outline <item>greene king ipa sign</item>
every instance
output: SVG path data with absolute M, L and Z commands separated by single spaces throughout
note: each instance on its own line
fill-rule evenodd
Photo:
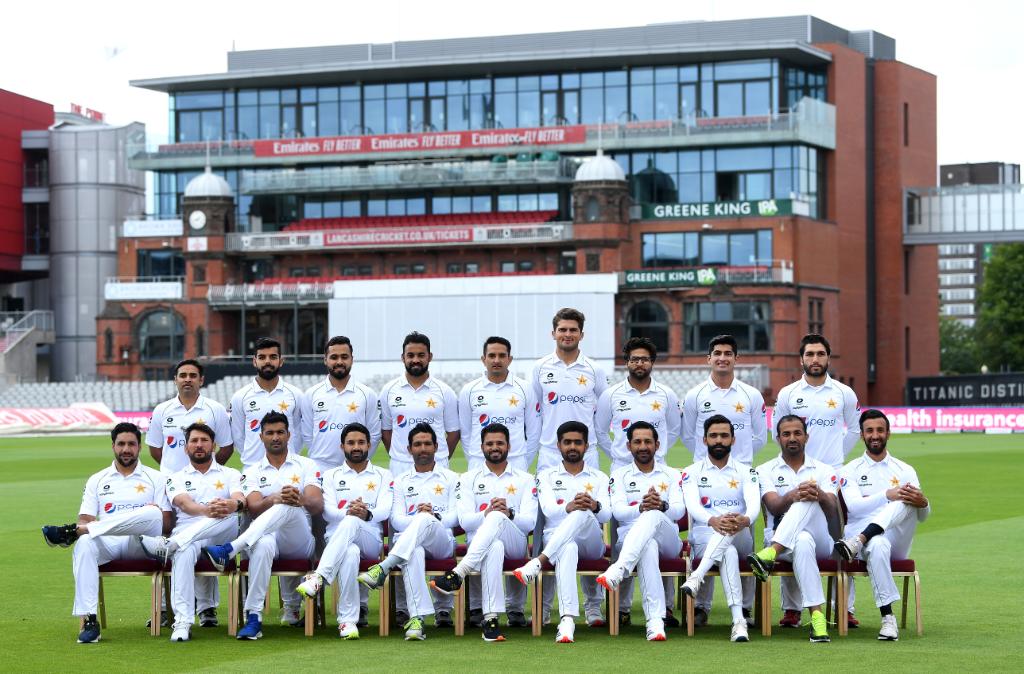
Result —
M 641 219 L 669 219 L 673 220 L 721 217 L 744 217 L 753 216 L 766 217 L 793 214 L 793 201 L 789 199 L 767 199 L 769 200 L 748 201 L 694 202 L 686 203 L 646 203 L 641 206 Z
M 687 268 L 660 270 L 628 270 L 623 273 L 620 287 L 626 289 L 651 288 L 686 287 L 713 285 L 717 279 L 716 270 L 710 266 L 701 268 Z

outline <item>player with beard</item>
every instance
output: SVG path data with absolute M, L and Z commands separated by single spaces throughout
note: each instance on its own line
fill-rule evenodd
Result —
M 862 437 L 867 450 L 864 455 L 848 463 L 841 472 L 840 488 L 850 516 L 845 531 L 846 538 L 835 543 L 835 550 L 848 562 L 860 557 L 866 562 L 876 604 L 882 616 L 878 640 L 899 640 L 897 623 L 891 604 L 901 598 L 892 576 L 891 561 L 908 559 L 917 522 L 922 522 L 930 515 L 930 503 L 920 489 L 920 482 L 914 468 L 888 453 L 889 421 L 882 411 L 870 409 L 862 413 L 859 420 Z
M 453 570 L 430 582 L 433 588 L 445 594 L 453 594 L 458 591 L 467 575 L 479 569 L 482 589 L 483 639 L 489 642 L 506 641 L 498 625 L 498 613 L 510 606 L 522 612 L 526 597 L 525 587 L 513 580 L 515 591 L 506 605 L 502 571 L 505 558 L 524 558 L 527 554 L 527 537 L 536 525 L 537 504 L 534 478 L 528 473 L 516 469 L 508 462 L 509 444 L 509 430 L 502 424 L 494 423 L 481 430 L 481 445 L 485 461 L 483 468 L 463 474 L 458 484 L 456 498 L 460 526 L 467 532 L 468 546 L 467 553 Z
M 858 435 L 855 431 L 857 427 L 859 410 L 857 396 L 850 387 L 833 379 L 829 374 L 831 348 L 827 339 L 814 333 L 803 336 L 799 352 L 803 374 L 802 378 L 782 388 L 779 392 L 774 412 L 775 419 L 792 414 L 802 417 L 806 421 L 808 438 L 805 452 L 809 457 L 831 466 L 838 471 L 844 462 L 845 457 L 857 443 Z
M 776 560 L 792 561 L 797 592 L 790 586 L 787 599 L 786 578 L 783 579 L 783 608 L 800 596 L 802 606 L 809 610 L 811 621 L 810 642 L 830 642 L 826 620 L 822 610 L 824 599 L 817 559 L 827 559 L 832 553 L 832 540 L 829 534 L 829 521 L 838 523 L 841 516 L 837 497 L 838 477 L 831 467 L 810 457 L 804 449 L 809 440 L 805 422 L 800 416 L 788 415 L 777 419 L 776 433 L 781 449 L 780 455 L 757 468 L 762 501 L 768 516 L 764 534 L 766 547 L 746 557 L 755 576 L 764 583 Z
M 721 414 L 704 419 L 703 445 L 708 449 L 705 458 L 684 469 L 682 476 L 683 493 L 690 518 L 690 539 L 694 556 L 701 558 L 701 562 L 687 578 L 682 588 L 685 593 L 700 600 L 698 592 L 711 566 L 717 565 L 732 619 L 731 642 L 748 642 L 748 627 L 743 610 L 743 596 L 738 560 L 753 550 L 752 524 L 760 512 L 760 494 L 756 472 L 750 466 L 735 459 L 730 453 L 735 440 L 732 421 Z M 710 599 L 702 607 L 706 615 L 710 612 Z
M 438 438 L 445 438 L 435 461 L 445 469 L 460 439 L 460 425 L 457 396 L 450 386 L 430 375 L 429 368 L 432 357 L 429 337 L 414 331 L 404 338 L 401 357 L 406 373 L 386 383 L 380 393 L 382 439 L 390 457 L 390 471 L 396 475 L 413 469 L 413 461 L 408 449 L 408 430 L 420 423 L 427 423 L 433 428 Z
M 561 465 L 540 472 L 536 479 L 539 507 L 544 514 L 544 549 L 539 555 L 515 570 L 515 577 L 525 585 L 531 585 L 540 573 L 544 564 L 549 562 L 555 566 L 561 618 L 556 636 L 556 643 L 574 643 L 575 619 L 580 615 L 576 578 L 578 559 L 599 559 L 604 553 L 603 524 L 609 521 L 611 514 L 608 498 L 608 477 L 600 470 L 586 466 L 583 461 L 588 444 L 587 426 L 574 420 L 561 425 L 557 431 L 559 449 L 563 459 Z
M 261 338 L 256 341 L 252 363 L 257 372 L 253 382 L 242 387 L 233 395 L 228 409 L 231 416 L 231 430 L 234 448 L 239 452 L 244 474 L 250 466 L 260 462 L 264 458 L 265 448 L 261 438 L 261 420 L 270 412 L 282 413 L 288 418 L 289 428 L 296 431 L 290 435 L 289 451 L 297 455 L 301 452 L 303 439 L 299 430 L 302 425 L 302 413 L 300 403 L 303 395 L 300 389 L 287 383 L 278 374 L 284 363 L 280 342 L 269 338 Z
M 237 470 L 221 465 L 214 460 L 214 430 L 208 426 L 196 423 L 185 430 L 186 450 L 191 464 L 167 478 L 166 493 L 176 513 L 175 527 L 170 538 L 139 535 L 139 541 L 147 555 L 163 564 L 172 558 L 171 583 L 171 601 L 174 617 L 171 642 L 189 641 L 194 620 L 198 612 L 201 627 L 213 627 L 218 624 L 216 608 L 219 604 L 218 578 L 209 576 L 196 576 L 193 571 L 203 546 L 208 543 L 219 543 L 236 538 L 238 531 L 238 513 L 244 509 L 244 496 L 241 490 L 241 475 Z
M 141 433 L 133 423 L 120 423 L 110 432 L 114 459 L 109 467 L 92 475 L 86 483 L 77 522 L 71 524 L 42 526 L 42 532 L 45 542 L 52 547 L 69 547 L 74 544 L 73 569 L 75 588 L 73 615 L 81 617 L 83 621 L 78 643 L 91 643 L 100 641 L 100 627 L 96 615 L 99 599 L 99 566 L 114 560 L 145 558 L 145 553 L 137 539 L 138 534 L 156 536 L 171 528 L 171 510 L 164 488 L 164 477 L 157 471 L 142 465 L 139 460 Z
M 388 518 L 392 507 L 394 482 L 389 470 L 369 464 L 370 431 L 363 425 L 355 421 L 344 428 L 341 435 L 341 448 L 345 457 L 345 463 L 327 472 L 323 478 L 323 512 L 328 524 L 327 545 L 314 572 L 307 575 L 297 589 L 301 595 L 314 597 L 323 586 L 337 579 L 339 586 L 338 614 L 339 636 L 347 640 L 359 639 L 357 624 L 360 607 L 357 577 L 360 557 L 378 558 L 382 549 L 382 522 Z
M 209 426 L 215 433 L 220 445 L 216 458 L 219 464 L 223 465 L 233 453 L 233 442 L 227 410 L 218 402 L 201 395 L 200 390 L 204 383 L 203 366 L 195 359 L 185 359 L 175 366 L 174 383 L 177 390 L 177 396 L 155 406 L 146 438 L 152 458 L 160 465 L 161 473 L 171 474 L 181 470 L 189 464 L 186 449 L 185 429 L 194 424 Z

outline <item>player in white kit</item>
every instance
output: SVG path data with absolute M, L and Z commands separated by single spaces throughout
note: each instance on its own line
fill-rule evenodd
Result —
M 142 465 L 139 460 L 141 433 L 133 423 L 118 423 L 111 432 L 114 460 L 111 466 L 94 474 L 87 480 L 77 522 L 72 524 L 43 526 L 42 531 L 45 542 L 50 546 L 69 547 L 73 545 L 73 571 L 75 583 L 73 615 L 81 617 L 83 621 L 78 643 L 95 643 L 101 638 L 97 615 L 99 584 L 99 566 L 114 560 L 142 559 L 146 556 L 138 540 L 137 535 L 158 535 L 170 529 L 171 511 L 164 489 L 165 477 L 155 470 Z
M 747 619 L 743 612 L 743 591 L 739 569 L 739 559 L 753 551 L 752 524 L 760 513 L 760 493 L 756 471 L 730 455 L 735 438 L 732 422 L 722 414 L 705 418 L 702 443 L 707 449 L 706 457 L 683 470 L 682 477 L 683 492 L 690 521 L 689 537 L 695 558 L 701 558 L 701 562 L 685 581 L 682 589 L 688 595 L 701 601 L 700 590 L 706 574 L 712 566 L 717 565 L 732 619 L 731 642 L 749 642 Z M 710 600 L 703 606 L 705 615 L 710 612 Z
M 626 430 L 634 462 L 614 472 L 610 479 L 610 498 L 613 517 L 618 523 L 618 558 L 596 582 L 608 590 L 616 588 L 625 576 L 637 569 L 646 620 L 646 637 L 648 641 L 664 641 L 666 637 L 664 618 L 665 610 L 664 586 L 659 565 L 659 557 L 678 557 L 682 546 L 677 523 L 686 512 L 679 471 L 654 462 L 659 446 L 657 430 L 648 422 L 637 421 Z
M 600 396 L 595 413 L 598 446 L 611 458 L 611 473 L 633 462 L 626 436 L 626 429 L 633 423 L 640 420 L 650 423 L 658 430 L 660 447 L 654 461 L 664 463 L 667 452 L 680 436 L 680 420 L 679 403 L 676 393 L 668 387 L 655 381 L 652 374 L 657 355 L 656 347 L 651 339 L 633 336 L 623 346 L 623 356 L 628 372 L 627 379 L 609 386 Z M 624 578 L 619 588 L 620 625 L 629 625 L 633 599 L 633 577 Z M 680 624 L 673 614 L 675 595 L 671 579 L 665 579 L 666 591 L 666 627 L 676 627 Z
M 403 339 L 402 361 L 406 372 L 402 375 L 386 383 L 381 390 L 380 395 L 382 440 L 390 458 L 390 470 L 392 474 L 400 474 L 413 469 L 413 461 L 408 449 L 408 431 L 419 423 L 426 423 L 432 426 L 439 439 L 445 439 L 435 461 L 445 468 L 460 439 L 460 431 L 457 396 L 447 384 L 431 376 L 428 368 L 432 358 L 429 337 L 414 331 Z
M 484 342 L 481 360 L 485 368 L 485 375 L 468 382 L 460 391 L 458 403 L 462 446 L 470 472 L 483 466 L 484 460 L 480 447 L 480 429 L 491 423 L 502 423 L 510 430 L 510 445 L 509 462 L 519 470 L 528 471 L 538 450 L 541 424 L 540 407 L 533 387 L 521 378 L 511 375 L 509 368 L 512 362 L 511 343 L 501 336 L 491 336 Z
M 731 452 L 732 459 L 752 466 L 754 457 L 767 441 L 766 406 L 761 392 L 735 377 L 735 366 L 738 359 L 738 347 L 736 339 L 731 335 L 718 335 L 709 341 L 707 364 L 712 368 L 708 379 L 689 390 L 684 397 L 682 405 L 682 441 L 697 462 L 706 457 L 707 449 L 703 441 L 704 420 L 714 415 L 722 415 L 728 418 L 735 428 L 735 443 Z
M 881 627 L 877 639 L 893 641 L 898 640 L 897 622 L 891 605 L 901 597 L 893 579 L 890 561 L 908 559 L 917 523 L 925 521 L 930 513 L 929 501 L 922 492 L 916 471 L 908 464 L 893 457 L 887 450 L 890 423 L 883 412 L 871 409 L 863 412 L 859 420 L 862 437 L 867 450 L 863 456 L 853 460 L 841 471 L 840 488 L 849 513 L 844 539 L 835 544 L 836 551 L 848 562 L 860 557 L 866 562 L 876 604 L 881 614 Z
M 583 328 L 585 320 L 583 313 L 575 309 L 563 308 L 556 313 L 552 321 L 553 326 L 552 337 L 555 342 L 555 351 L 535 362 L 528 380 L 540 405 L 542 418 L 538 464 L 538 471 L 559 465 L 561 458 L 557 445 L 556 430 L 565 421 L 579 421 L 588 427 L 590 445 L 584 459 L 587 465 L 598 469 L 597 438 L 594 425 L 594 414 L 598 399 L 607 387 L 607 377 L 599 365 L 581 353 L 579 345 L 584 336 Z
M 319 471 L 313 461 L 290 450 L 290 435 L 288 418 L 280 412 L 270 412 L 262 418 L 260 435 L 265 448 L 263 460 L 248 467 L 242 477 L 241 490 L 246 496 L 246 508 L 254 518 L 247 530 L 230 543 L 206 546 L 202 550 L 217 570 L 222 571 L 232 557 L 248 550 L 249 564 L 249 589 L 245 599 L 245 624 L 236 636 L 240 640 L 256 640 L 262 637 L 262 622 L 264 605 L 274 559 L 309 559 L 313 553 L 313 541 L 309 517 L 322 511 L 324 502 Z M 301 623 L 300 598 L 296 590 L 299 578 L 284 577 L 279 580 L 283 605 L 281 623 L 295 625 Z
M 843 465 L 846 456 L 856 444 L 859 436 L 857 432 L 859 412 L 857 396 L 850 387 L 833 379 L 829 374 L 831 350 L 829 342 L 822 335 L 808 334 L 802 338 L 799 353 L 804 374 L 802 378 L 782 388 L 779 392 L 774 411 L 775 419 L 791 414 L 799 416 L 806 420 L 808 436 L 806 452 L 809 457 L 833 467 L 838 471 Z
M 455 496 L 459 478 L 453 471 L 437 466 L 434 459 L 438 449 L 437 437 L 431 425 L 420 423 L 409 432 L 409 446 L 416 468 L 395 478 L 394 500 L 390 517 L 391 531 L 389 555 L 380 563 L 359 575 L 359 582 L 372 589 L 382 587 L 389 572 L 401 567 L 409 618 L 403 625 L 406 640 L 423 640 L 425 617 L 434 613 L 436 627 L 451 627 L 452 596 L 439 593 L 433 599 L 426 581 L 425 559 L 450 559 L 454 555 L 455 541 L 452 529 L 459 524 Z
M 193 571 L 204 545 L 220 543 L 234 539 L 238 533 L 238 513 L 244 509 L 244 496 L 241 490 L 241 475 L 237 470 L 221 465 L 214 460 L 215 431 L 207 425 L 196 423 L 185 429 L 186 451 L 190 464 L 167 478 L 166 494 L 176 514 L 175 527 L 170 537 L 139 536 L 139 542 L 148 556 L 163 563 L 172 560 L 171 577 L 171 601 L 174 617 L 171 642 L 182 642 L 191 640 L 191 629 L 198 613 L 201 627 L 213 627 L 218 624 L 216 608 L 219 604 L 218 578 L 209 576 L 196 576 Z
M 561 465 L 541 472 L 537 476 L 538 505 L 545 516 L 544 549 L 539 555 L 515 570 L 515 577 L 525 585 L 532 584 L 540 573 L 545 562 L 555 566 L 561 615 L 555 643 L 574 643 L 575 621 L 579 614 L 576 574 L 579 559 L 598 559 L 604 555 L 603 524 L 610 520 L 611 512 L 608 497 L 608 478 L 602 471 L 584 465 L 583 458 L 589 443 L 587 426 L 579 422 L 569 420 L 557 429 L 559 447 L 563 460 Z
M 261 435 L 261 420 L 270 412 L 281 413 L 288 418 L 290 433 L 289 452 L 298 456 L 302 448 L 301 390 L 283 380 L 279 373 L 284 362 L 279 341 L 261 337 L 256 343 L 252 362 L 258 373 L 253 381 L 239 389 L 232 397 L 228 410 L 231 418 L 231 431 L 234 448 L 239 454 L 244 474 L 249 467 L 262 461 L 265 455 L 265 447 Z
M 314 597 L 323 586 L 337 580 L 339 587 L 338 614 L 339 637 L 353 641 L 359 638 L 357 621 L 360 609 L 359 585 L 357 581 L 360 558 L 378 559 L 382 548 L 382 523 L 390 516 L 393 500 L 393 477 L 388 470 L 369 463 L 369 429 L 355 421 L 342 430 L 341 443 L 346 462 L 323 475 L 323 510 L 328 524 L 327 545 L 314 572 L 307 575 L 297 589 L 301 595 Z
M 506 641 L 498 623 L 498 613 L 511 606 L 522 613 L 526 597 L 525 587 L 513 579 L 506 605 L 502 571 L 505 558 L 522 559 L 527 555 L 527 537 L 536 524 L 537 506 L 535 480 L 530 474 L 516 469 L 508 463 L 509 431 L 503 424 L 490 424 L 481 431 L 481 442 L 485 460 L 484 468 L 463 474 L 460 478 L 456 496 L 460 526 L 467 532 L 468 550 L 453 571 L 431 581 L 431 587 L 450 595 L 458 590 L 468 574 L 479 570 L 482 583 L 483 639 L 489 642 Z
M 777 419 L 776 436 L 782 449 L 779 456 L 757 468 L 763 503 L 770 517 L 764 532 L 766 547 L 746 557 L 753 572 L 763 582 L 777 560 L 792 562 L 800 604 L 810 611 L 810 642 L 830 642 L 826 620 L 822 610 L 824 600 L 817 560 L 830 558 L 832 550 L 832 539 L 829 533 L 829 521 L 838 523 L 841 517 L 837 495 L 839 477 L 831 467 L 808 456 L 805 451 L 808 438 L 805 422 L 800 416 L 788 415 Z M 787 605 L 787 598 L 783 596 L 783 607 Z
M 161 472 L 168 474 L 174 473 L 186 467 L 190 463 L 185 451 L 184 430 L 193 424 L 208 425 L 216 434 L 219 447 L 216 458 L 218 464 L 224 465 L 233 453 L 233 440 L 227 410 L 218 402 L 202 395 L 200 390 L 204 383 L 204 369 L 198 361 L 186 358 L 175 366 L 174 383 L 178 394 L 173 398 L 157 405 L 153 412 L 146 439 L 151 455 L 160 467 Z

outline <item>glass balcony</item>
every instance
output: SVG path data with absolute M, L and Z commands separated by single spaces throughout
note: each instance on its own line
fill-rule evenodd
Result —
M 914 188 L 905 190 L 903 238 L 905 244 L 944 244 L 1013 241 L 1024 241 L 1024 187 L 1020 184 L 1003 185 L 967 185 L 961 186 Z

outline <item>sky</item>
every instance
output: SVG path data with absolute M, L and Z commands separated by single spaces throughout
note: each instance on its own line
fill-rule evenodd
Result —
M 458 0 L 365 2 L 287 0 L 139 2 L 77 2 L 13 3 L 3 8 L 4 37 L 0 44 L 0 88 L 52 103 L 58 111 L 68 111 L 72 102 L 105 113 L 110 123 L 144 122 L 153 140 L 167 138 L 167 95 L 131 87 L 129 80 L 227 71 L 227 51 L 341 44 L 399 41 L 617 27 L 680 21 L 705 21 L 810 14 L 849 30 L 872 29 L 896 38 L 896 59 L 935 74 L 938 79 L 938 158 L 940 163 L 999 161 L 1024 164 L 1024 134 L 1020 130 L 1024 100 L 1024 48 L 1020 32 L 1024 22 L 1024 2 L 983 0 L 956 4 L 958 12 L 939 11 L 941 3 L 912 0 L 802 1 L 698 0 L 639 4 L 598 0 L 517 0 L 511 3 L 487 3 Z

